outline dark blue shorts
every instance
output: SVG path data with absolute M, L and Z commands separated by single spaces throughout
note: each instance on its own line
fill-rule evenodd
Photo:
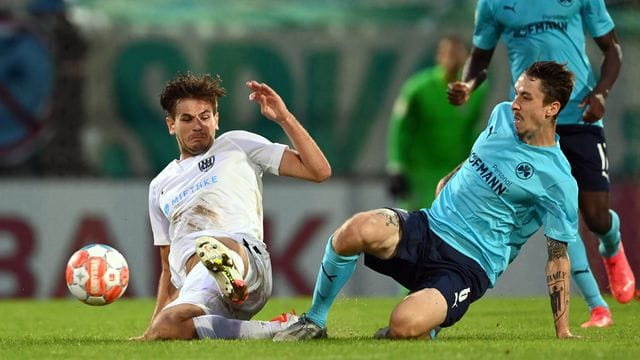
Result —
M 428 288 L 436 288 L 445 298 L 448 305 L 448 311 L 445 321 L 440 325 L 444 327 L 451 326 L 462 318 L 471 303 L 481 297 L 488 288 L 490 283 L 484 271 L 477 262 L 459 252 L 444 242 L 430 230 L 428 219 L 425 213 L 421 211 L 408 212 L 398 209 L 391 209 L 399 215 L 402 237 L 399 242 L 396 255 L 391 259 L 383 260 L 371 255 L 365 254 L 365 265 L 382 274 L 390 276 L 406 288 L 413 292 Z
M 561 150 L 567 158 L 572 168 L 572 175 L 576 179 L 579 189 L 585 191 L 602 191 L 609 192 L 609 175 L 608 171 L 609 165 L 607 154 L 605 137 L 603 128 L 598 126 L 578 125 L 558 125 L 555 130 L 560 137 L 560 142 Z

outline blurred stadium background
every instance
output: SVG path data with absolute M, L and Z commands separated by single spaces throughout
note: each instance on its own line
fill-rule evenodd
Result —
M 147 215 L 147 184 L 176 154 L 175 140 L 167 134 L 157 97 L 165 82 L 179 71 L 218 73 L 230 94 L 220 102 L 221 130 L 243 128 L 284 143 L 286 139 L 278 127 L 261 117 L 256 106 L 248 102 L 244 82 L 251 78 L 271 84 L 321 145 L 333 166 L 335 176 L 323 185 L 308 185 L 273 177 L 265 177 L 265 241 L 271 246 L 276 295 L 310 294 L 327 236 L 353 212 L 392 204 L 385 187 L 386 131 L 393 101 L 404 80 L 421 67 L 432 64 L 439 36 L 454 33 L 470 41 L 475 0 L 381 0 L 321 1 L 308 0 L 204 1 L 182 0 L 1 0 L 0 5 L 0 297 L 67 297 L 62 271 L 69 256 L 84 243 L 100 242 L 114 245 L 127 257 L 133 277 L 128 295 L 154 297 L 158 268 L 158 252 L 153 248 Z M 606 120 L 614 207 L 622 217 L 624 242 L 632 266 L 640 277 L 640 234 L 635 223 L 640 215 L 640 67 L 635 63 L 640 56 L 640 2 L 606 0 L 620 36 L 625 58 L 622 73 L 609 97 Z M 535 295 L 547 293 L 544 272 L 546 253 L 541 235 L 536 237 L 490 295 Z M 398 290 L 395 284 L 367 270 L 359 269 L 345 290 L 346 295 L 394 295 Z M 488 110 L 508 94 L 509 76 L 504 48 L 499 47 L 491 65 Z M 593 242 L 588 244 L 593 268 L 602 285 L 606 279 Z M 598 69 L 600 56 L 591 41 L 592 65 Z

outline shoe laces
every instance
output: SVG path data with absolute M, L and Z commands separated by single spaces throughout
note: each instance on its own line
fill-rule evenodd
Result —
M 305 324 L 312 324 L 318 326 L 317 324 L 316 324 L 310 319 L 306 316 L 306 313 L 302 313 L 298 321 Z
M 286 323 L 291 315 L 297 315 L 295 309 L 292 309 L 291 312 L 287 313 L 282 313 L 269 321 L 274 322 L 276 321 L 282 323 Z

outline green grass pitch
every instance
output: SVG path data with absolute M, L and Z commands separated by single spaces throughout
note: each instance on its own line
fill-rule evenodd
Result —
M 127 341 L 128 337 L 141 334 L 145 328 L 154 305 L 151 299 L 123 299 L 105 307 L 91 307 L 72 299 L 58 300 L 0 300 L 0 359 L 222 359 L 246 359 L 251 360 L 274 359 L 559 359 L 640 359 L 640 302 L 635 300 L 629 304 L 619 305 L 612 298 L 607 299 L 612 307 L 615 325 L 607 329 L 582 329 L 578 326 L 587 319 L 587 310 L 582 299 L 574 296 L 570 316 L 573 333 L 583 337 L 575 340 L 555 340 L 548 298 L 485 298 L 473 304 L 466 316 L 455 326 L 443 330 L 436 341 L 406 341 L 374 340 L 370 338 L 376 329 L 385 325 L 390 311 L 400 298 L 339 298 L 329 316 L 329 339 L 296 343 L 276 343 L 260 340 L 215 340 L 144 342 Z M 306 310 L 310 302 L 309 298 L 275 298 L 255 318 L 267 320 L 293 307 L 299 312 Z

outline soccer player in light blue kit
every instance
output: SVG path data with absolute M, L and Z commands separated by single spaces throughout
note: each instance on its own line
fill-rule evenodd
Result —
M 635 291 L 635 278 L 629 266 L 620 238 L 620 221 L 617 214 L 610 209 L 608 163 L 603 125 L 605 100 L 619 73 L 622 55 L 612 20 L 602 0 L 549 0 L 527 1 L 505 0 L 478 0 L 472 52 L 463 71 L 462 80 L 449 85 L 448 96 L 451 103 L 457 105 L 465 103 L 470 93 L 483 82 L 495 47 L 500 39 L 506 44 L 513 83 L 525 68 L 535 61 L 548 60 L 566 64 L 576 77 L 574 89 L 570 100 L 558 118 L 557 132 L 560 136 L 561 149 L 571 164 L 572 172 L 579 186 L 579 203 L 581 214 L 588 228 L 598 236 L 600 243 L 599 250 L 604 262 L 612 294 L 619 303 L 626 303 L 632 299 Z M 590 319 L 582 327 L 605 327 L 613 324 L 611 314 L 590 269 L 582 238 L 569 246 L 569 252 L 572 262 L 572 276 L 590 308 Z M 603 55 L 600 78 L 596 81 L 585 51 L 585 27 L 590 32 Z
M 435 329 L 452 325 L 461 319 L 472 302 L 480 298 L 507 267 L 511 252 L 510 243 L 511 235 L 533 219 L 540 219 L 545 229 L 549 257 L 545 268 L 557 338 L 573 337 L 569 328 L 569 310 L 570 264 L 566 244 L 576 240 L 578 221 L 578 190 L 567 160 L 561 151 L 555 129 L 557 116 L 570 98 L 573 76 L 563 65 L 553 62 L 539 62 L 529 67 L 515 84 L 515 100 L 498 104 L 493 110 L 487 126 L 474 143 L 469 157 L 450 174 L 448 181 L 430 208 L 409 213 L 403 210 L 387 208 L 358 213 L 345 222 L 329 239 L 317 278 L 310 310 L 295 323 L 275 335 L 274 341 L 300 340 L 327 337 L 326 322 L 330 307 L 338 293 L 353 273 L 359 255 L 364 252 L 365 265 L 380 273 L 390 276 L 411 291 L 393 310 L 387 327 L 376 332 L 376 338 L 408 339 L 432 337 Z

